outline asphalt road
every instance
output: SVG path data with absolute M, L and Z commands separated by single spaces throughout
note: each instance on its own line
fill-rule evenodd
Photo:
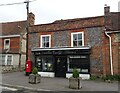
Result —
M 19 90 L 17 88 L 13 88 L 4 86 L 0 86 L 0 92 L 3 92 L 1 93 L 9 91 L 11 92 L 15 92 Z
M 100 91 L 102 92 L 98 91 L 40 91 L 27 89 L 22 89 L 24 88 L 21 89 L 15 88 L 4 86 L 0 86 L 0 90 L 2 89 L 2 92 L 0 91 L 1 93 L 119 93 L 120 92 L 116 92 L 112 91 L 113 92 L 109 91 Z
M 115 92 L 111 91 L 113 92 L 107 91 L 101 91 L 103 92 L 97 91 L 46 91 L 48 92 L 44 91 L 39 91 L 25 90 L 19 90 L 17 91 L 4 91 L 1 93 L 118 93 L 120 92 Z

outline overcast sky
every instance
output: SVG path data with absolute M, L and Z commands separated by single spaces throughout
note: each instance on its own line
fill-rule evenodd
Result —
M 110 6 L 110 11 L 113 12 L 118 12 L 118 3 L 120 0 L 37 0 L 35 1 L 30 3 L 30 12 L 33 12 L 35 15 L 35 24 L 42 24 L 54 22 L 55 20 L 66 19 L 81 18 L 85 17 L 100 16 L 104 14 L 104 5 L 106 4 Z M 1 6 L 0 7 L 0 23 L 3 22 L 8 22 L 17 21 L 26 20 L 26 4 L 21 4 L 19 5 Z M 16 3 L 20 2 L 24 2 L 26 0 L 0 0 L 0 4 Z

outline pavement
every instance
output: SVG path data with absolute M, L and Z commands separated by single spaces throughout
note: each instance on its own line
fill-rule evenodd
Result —
M 74 91 L 80 92 L 81 91 L 107 91 L 105 92 L 109 91 L 113 91 L 110 93 L 113 93 L 115 91 L 118 93 L 119 93 L 118 91 L 119 87 L 118 89 L 119 85 L 118 82 L 109 83 L 101 81 L 84 80 L 81 81 L 82 85 L 82 88 L 80 89 L 70 89 L 69 87 L 69 83 L 68 79 L 64 78 L 47 78 L 43 77 L 41 78 L 41 82 L 37 84 L 32 84 L 28 83 L 28 81 L 29 77 L 24 75 L 24 72 L 12 72 L 14 73 L 10 73 L 2 74 L 2 83 L 1 85 L 5 87 L 17 88 L 15 89 L 20 90 L 22 91 L 22 92 L 15 92 L 18 93 L 23 93 L 23 91 L 23 90 L 29 91 L 43 91 L 47 92 L 49 91 L 50 93 L 54 91 L 58 91 L 56 92 L 60 93 L 58 92 L 63 93 L 59 91 L 67 91 L 65 92 L 69 91 L 73 92 Z M 28 92 L 30 93 L 34 93 L 34 92 Z M 28 93 L 26 92 L 25 92 L 24 93 Z M 2 93 L 4 93 L 3 91 Z M 38 92 L 35 92 L 36 93 Z

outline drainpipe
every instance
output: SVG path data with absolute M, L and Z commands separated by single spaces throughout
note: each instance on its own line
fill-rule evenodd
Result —
M 110 46 L 109 45 L 110 49 L 110 65 L 111 71 L 111 75 L 113 75 L 113 68 L 112 55 L 112 41 L 110 35 L 108 35 L 108 31 L 107 33 L 105 28 L 105 33 L 108 38 L 109 38 L 109 42 Z
M 20 37 L 19 46 L 19 64 L 18 67 L 20 71 L 21 69 L 21 53 L 22 45 L 21 47 L 22 39 L 22 33 L 20 33 Z

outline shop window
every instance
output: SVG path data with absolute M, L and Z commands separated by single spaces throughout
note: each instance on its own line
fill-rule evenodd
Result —
M 52 57 L 48 56 L 44 57 L 42 59 L 42 70 L 45 71 L 53 71 L 53 61 Z
M 84 36 L 83 32 L 78 32 L 74 33 L 71 33 L 71 46 L 73 47 L 77 47 L 84 46 Z
M 50 48 L 51 46 L 51 36 L 49 35 L 41 35 L 41 48 Z
M 53 71 L 53 66 L 54 68 L 53 62 L 53 58 L 50 56 L 41 56 L 43 57 L 38 56 L 37 58 L 36 56 L 36 65 L 39 71 Z
M 36 64 L 37 62 L 36 66 L 38 69 L 38 71 L 42 71 L 42 61 L 41 57 L 37 56 L 36 59 Z
M 68 72 L 72 72 L 75 67 L 79 72 L 84 73 L 89 73 L 89 67 L 90 69 L 89 61 L 87 56 L 69 56 L 67 60 L 68 64 Z
M 9 49 L 10 47 L 10 39 L 5 39 L 4 42 L 4 49 Z

